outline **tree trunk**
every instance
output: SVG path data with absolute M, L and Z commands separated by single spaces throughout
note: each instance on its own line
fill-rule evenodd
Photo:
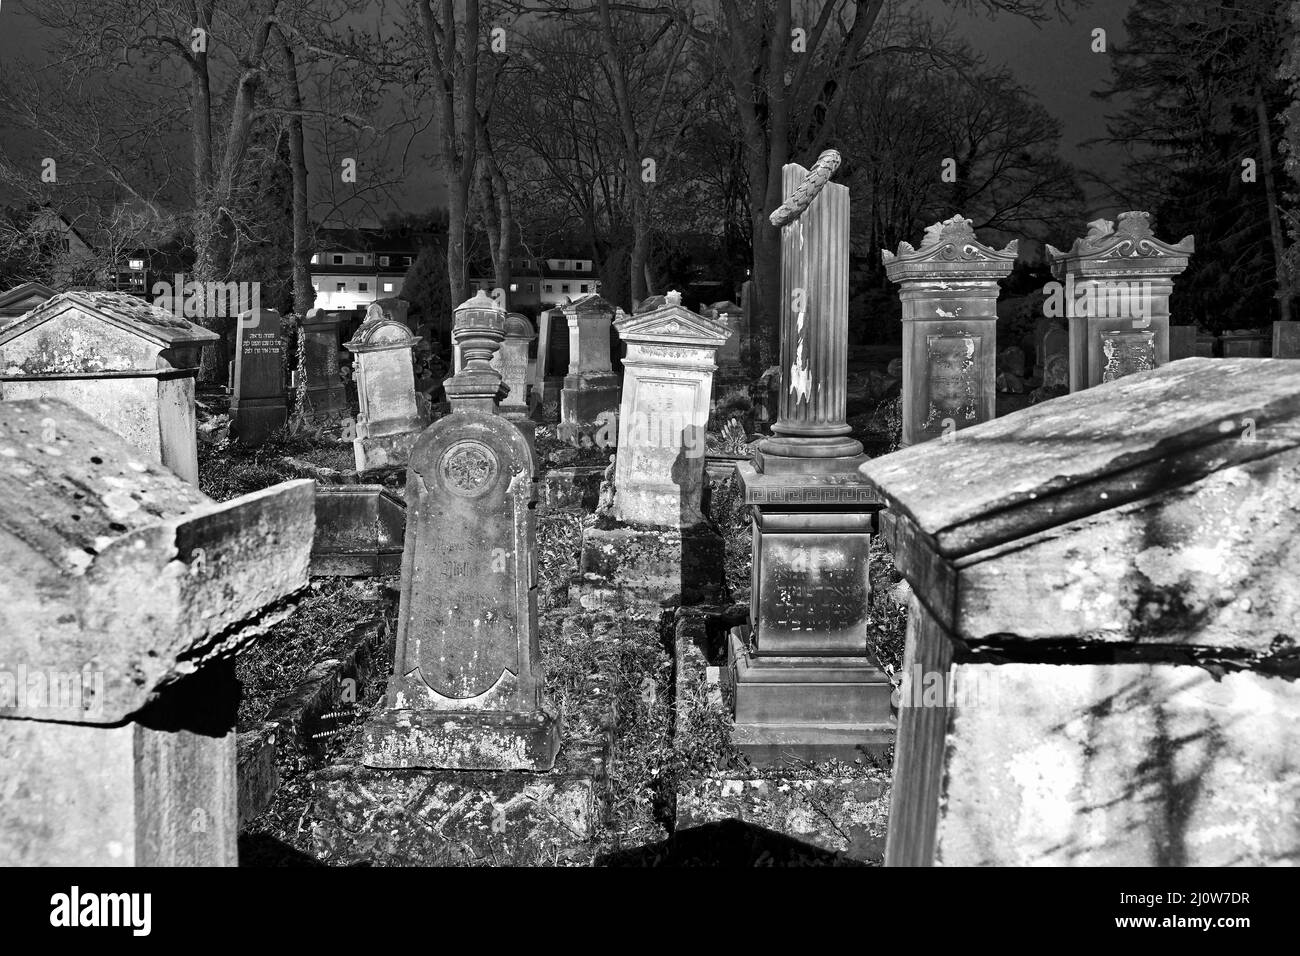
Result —
M 293 297 L 295 314 L 303 318 L 314 304 L 315 294 L 310 273 L 311 239 L 308 216 L 308 192 L 302 115 L 303 103 L 294 52 L 287 37 L 282 37 L 282 47 L 288 88 L 290 113 L 289 124 L 289 139 L 293 193 L 292 198 L 293 228 Z
M 1255 108 L 1258 131 L 1261 170 L 1265 191 L 1272 248 L 1274 254 L 1277 289 L 1275 296 L 1277 300 L 1280 321 L 1292 321 L 1292 297 L 1290 276 L 1287 266 L 1287 252 L 1282 223 L 1278 206 L 1273 157 L 1273 142 L 1263 88 L 1257 84 L 1255 91 Z

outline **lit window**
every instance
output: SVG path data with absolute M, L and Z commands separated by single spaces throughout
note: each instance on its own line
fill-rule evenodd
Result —
M 144 269 L 144 259 L 131 259 L 129 262 L 129 269 L 136 271 L 140 271 Z
M 385 282 L 383 285 L 383 291 L 390 293 L 394 291 L 394 284 L 390 282 Z
M 310 260 L 311 264 L 319 264 L 319 254 L 313 254 Z
M 511 292 L 518 292 L 518 286 L 516 283 L 512 283 L 509 288 Z

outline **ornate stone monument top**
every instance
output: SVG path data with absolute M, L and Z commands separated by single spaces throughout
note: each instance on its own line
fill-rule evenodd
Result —
M 724 343 L 732 333 L 725 323 L 696 313 L 680 304 L 680 294 L 670 293 L 666 297 L 670 303 L 652 311 L 638 313 L 632 316 L 623 315 L 613 323 L 623 341 L 649 341 L 666 346 L 673 345 L 716 348 Z M 675 296 L 676 302 L 670 302 Z
M 352 339 L 344 345 L 352 353 L 367 351 L 411 347 L 419 343 L 422 337 L 413 335 L 407 325 L 387 312 L 380 303 L 373 303 L 367 310 L 365 319 L 355 332 Z
M 1130 260 L 1148 260 L 1140 264 L 1146 272 L 1154 269 L 1160 273 L 1176 274 L 1184 270 L 1195 249 L 1194 237 L 1190 234 L 1174 245 L 1157 239 L 1152 230 L 1150 212 L 1129 211 L 1120 214 L 1116 223 L 1102 218 L 1090 222 L 1087 234 L 1075 240 L 1069 252 L 1065 253 L 1049 245 L 1046 250 L 1056 264 L 1058 271 L 1091 272 L 1084 260 L 1094 263 L 1102 272 L 1117 268 L 1131 268 Z M 1154 263 L 1149 260 L 1167 260 Z
M 900 242 L 897 255 L 882 249 L 882 261 L 891 280 L 898 282 L 907 279 L 924 279 L 939 275 L 950 275 L 954 272 L 974 278 L 984 278 L 989 275 L 1002 276 L 1007 274 L 1018 253 L 1018 240 L 1012 240 L 1002 251 L 981 243 L 975 235 L 972 221 L 958 214 L 949 219 L 929 226 L 926 230 L 921 246 L 917 248 L 906 242 Z
M 454 310 L 452 340 L 460 345 L 463 361 L 460 371 L 444 383 L 453 412 L 473 408 L 492 413 L 496 412 L 496 405 L 505 395 L 501 373 L 490 364 L 505 337 L 506 314 L 493 299 L 479 291 L 475 296 L 464 302 Z

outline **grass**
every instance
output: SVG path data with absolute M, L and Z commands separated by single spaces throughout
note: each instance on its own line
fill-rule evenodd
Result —
M 294 433 L 286 425 L 260 446 L 248 446 L 228 440 L 200 444 L 198 449 L 199 485 L 201 491 L 218 501 L 224 501 L 272 486 L 280 482 L 303 476 L 303 471 L 282 459 L 294 458 L 318 467 L 344 471 L 351 470 L 355 463 L 351 443 L 343 443 L 314 431 Z

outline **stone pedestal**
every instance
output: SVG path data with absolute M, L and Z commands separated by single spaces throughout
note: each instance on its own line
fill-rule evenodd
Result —
M 1059 282 L 1056 292 L 1070 324 L 1070 388 L 1072 392 L 1163 365 L 1169 361 L 1169 301 L 1174 277 L 1184 271 L 1195 246 L 1190 235 L 1175 246 L 1158 240 L 1152 234 L 1149 212 L 1127 212 L 1120 215 L 1117 224 L 1107 220 L 1094 220 L 1087 235 L 1075 241 L 1068 254 L 1048 246 Z
M 782 226 L 781 409 L 771 437 L 760 444 L 756 464 L 739 463 L 736 470 L 742 493 L 753 514 L 752 640 L 732 636 L 728 659 L 735 678 L 735 743 L 755 761 L 781 763 L 837 757 L 851 760 L 888 739 L 888 681 L 868 653 L 866 641 L 868 582 L 867 550 L 880 503 L 874 488 L 856 470 L 865 458 L 846 421 L 849 196 L 847 186 L 814 183 L 839 165 L 839 155 L 830 150 L 819 159 L 813 173 L 789 163 L 783 171 L 783 193 L 812 191 L 813 197 L 802 214 L 773 213 L 773 223 Z M 822 700 L 830 684 L 836 703 L 828 708 Z
M 562 307 L 568 323 L 569 341 L 569 367 L 561 393 L 561 423 L 572 426 L 588 425 L 597 421 L 603 412 L 616 412 L 619 402 L 619 383 L 611 364 L 611 331 L 615 308 L 595 292 L 578 298 Z
M 363 756 L 369 767 L 528 770 L 550 770 L 559 745 L 559 719 L 543 703 L 536 619 L 535 455 L 522 431 L 496 412 L 503 390 L 489 359 L 504 337 L 505 314 L 482 293 L 457 308 L 455 330 L 465 355 L 462 370 L 445 383 L 452 411 L 420 434 L 408 465 L 407 518 L 395 663 L 383 714 L 366 725 Z
M 60 398 L 81 409 L 134 446 L 146 461 L 161 463 L 191 483 L 198 484 L 195 389 L 200 348 L 216 343 L 218 335 L 130 295 L 104 292 L 76 292 L 57 295 L 0 330 L 0 399 Z
M 371 306 L 364 321 L 346 347 L 356 356 L 356 375 L 359 410 L 354 441 L 354 454 L 357 471 L 363 471 L 384 466 L 406 464 L 414 440 L 427 424 L 427 419 L 420 409 L 415 389 L 412 352 L 421 339 L 413 335 L 404 323 L 389 315 L 377 302 Z
M 903 413 L 902 446 L 952 436 L 958 431 L 996 417 L 996 337 L 998 282 L 1010 274 L 1018 251 L 1016 240 L 1000 251 L 978 242 L 970 222 L 959 215 L 929 228 L 919 249 L 902 242 L 897 255 L 884 251 L 882 255 L 889 278 L 900 285 L 903 329 Z
M 1293 522 L 1280 521 L 1300 492 L 1300 367 L 1284 360 L 1190 358 L 1096 391 L 1084 390 L 980 426 L 950 445 L 922 445 L 875 460 L 863 468 L 890 503 L 881 523 L 899 569 L 912 585 L 886 862 L 891 865 L 1255 866 L 1291 863 L 1300 855 L 1300 768 L 1300 687 L 1291 676 L 1300 614 L 1292 586 L 1300 545 Z
M 308 413 L 312 418 L 322 423 L 339 421 L 351 415 L 345 386 L 339 374 L 340 330 L 342 316 L 335 313 L 326 313 L 319 309 L 312 309 L 307 313 L 299 332 L 305 339 L 305 366 Z
M 1273 330 L 1272 358 L 1300 358 L 1300 322 L 1291 321 L 1289 322 L 1274 322 Z
M 260 309 L 243 313 L 238 320 L 233 376 L 233 397 L 231 403 L 232 432 L 242 444 L 259 445 L 287 422 L 287 405 L 284 377 L 285 346 L 281 328 L 281 315 L 274 310 Z
M 237 862 L 236 718 L 239 692 L 230 659 L 244 643 L 288 614 L 292 594 L 306 586 L 313 525 L 313 481 L 291 482 L 218 504 L 77 409 L 57 400 L 5 401 L 0 409 L 0 561 L 11 589 L 0 610 L 0 754 L 4 795 L 0 802 L 0 866 L 234 866 Z

